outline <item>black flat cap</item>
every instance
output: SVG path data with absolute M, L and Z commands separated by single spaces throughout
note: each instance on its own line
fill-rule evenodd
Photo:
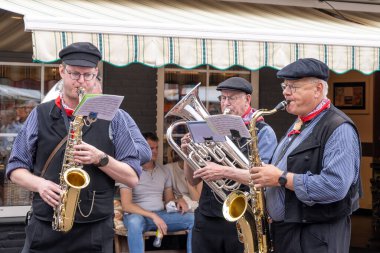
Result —
M 92 44 L 88 42 L 78 42 L 70 45 L 64 48 L 59 52 L 59 56 L 65 64 L 74 66 L 89 67 L 96 67 L 98 63 L 101 59 L 101 54 L 97 47 Z
M 300 59 L 286 66 L 277 72 L 277 77 L 286 79 L 291 80 L 295 80 L 300 79 L 306 77 L 315 77 L 327 81 L 329 77 L 329 70 L 328 66 L 324 63 L 316 59 L 310 58 L 303 58 L 305 59 Z
M 246 79 L 239 77 L 233 77 L 229 78 L 219 84 L 216 89 L 219 91 L 226 90 L 233 90 L 242 91 L 248 94 L 252 94 L 253 89 L 252 88 L 251 83 L 249 83 Z

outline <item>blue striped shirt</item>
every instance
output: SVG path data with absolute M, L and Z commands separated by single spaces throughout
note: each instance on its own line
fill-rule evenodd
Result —
M 120 109 L 126 124 L 130 132 L 132 139 L 133 143 L 134 143 L 138 153 L 141 165 L 146 163 L 150 161 L 152 155 L 150 147 L 147 142 L 143 135 L 141 133 L 137 125 L 131 116 L 125 111 Z
M 258 139 L 258 148 L 261 161 L 265 163 L 268 163 L 272 156 L 274 152 L 277 145 L 277 138 L 273 129 L 268 125 L 265 125 L 259 132 L 257 137 Z
M 358 137 L 352 126 L 348 123 L 344 123 L 334 130 L 334 131 L 327 141 L 323 155 L 322 168 L 320 175 L 315 175 L 308 171 L 306 174 L 295 174 L 293 183 L 295 193 L 298 199 L 305 204 L 311 206 L 317 203 L 324 204 L 335 202 L 344 198 L 352 184 L 357 182 L 359 177 L 360 161 L 360 149 L 358 145 Z M 266 190 L 266 200 L 268 212 L 271 218 L 275 221 L 280 221 L 284 220 L 285 214 L 285 189 L 281 187 L 268 187 Z M 310 122 L 308 126 L 297 136 L 276 166 L 285 172 L 287 169 L 287 156 L 311 134 L 315 126 L 321 118 L 327 112 L 324 111 Z M 280 143 L 275 152 L 272 161 L 276 162 L 285 144 L 289 142 L 289 137 L 285 137 Z M 291 127 L 288 132 L 292 129 Z
M 38 131 L 37 108 L 33 109 L 15 140 L 13 146 L 6 172 L 7 177 L 9 178 L 11 172 L 18 168 L 24 168 L 33 171 L 33 162 L 36 156 L 36 149 L 38 137 Z M 112 119 L 109 130 L 112 141 L 115 147 L 115 159 L 127 164 L 133 168 L 138 176 L 140 175 L 142 170 L 140 164 L 139 155 L 136 149 L 130 132 L 125 121 L 125 117 L 119 109 L 113 119 Z

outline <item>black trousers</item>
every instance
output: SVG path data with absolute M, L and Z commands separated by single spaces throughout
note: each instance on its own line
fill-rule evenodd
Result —
M 275 253 L 348 253 L 349 251 L 351 235 L 351 222 L 350 215 L 333 221 L 322 223 L 311 223 L 313 224 L 275 222 L 271 224 Z
M 113 240 L 114 234 L 112 217 L 100 221 L 89 223 L 74 223 L 73 227 L 70 231 L 66 233 L 54 231 L 52 229 L 51 222 L 38 220 L 33 215 L 25 229 L 26 233 L 26 237 L 24 247 L 21 253 L 51 253 L 49 252 L 59 253 L 113 253 Z
M 244 246 L 238 239 L 237 231 L 235 222 L 227 222 L 224 218 L 214 217 L 209 217 L 205 216 L 198 212 L 198 209 L 195 210 L 195 220 L 192 232 L 192 253 L 242 253 L 244 250 Z

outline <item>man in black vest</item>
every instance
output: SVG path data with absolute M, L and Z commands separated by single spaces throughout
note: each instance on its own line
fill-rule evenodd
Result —
M 267 209 L 272 221 L 272 230 L 275 253 L 311 253 L 320 252 L 349 253 L 351 226 L 350 214 L 358 208 L 358 199 L 361 194 L 360 185 L 360 167 L 361 147 L 357 129 L 350 118 L 331 104 L 327 97 L 329 70 L 326 64 L 318 60 L 310 58 L 304 58 L 290 64 L 277 73 L 278 78 L 285 79 L 281 86 L 283 90 L 283 94 L 288 103 L 286 110 L 290 113 L 298 116 L 296 121 L 279 144 L 274 154 L 270 164 L 251 168 L 251 177 L 256 187 L 267 187 L 266 194 Z
M 118 111 L 113 119 L 109 121 L 98 119 L 90 125 L 85 125 L 81 132 L 82 142 L 73 146 L 73 150 L 65 151 L 66 145 L 62 145 L 54 155 L 49 157 L 59 145 L 60 141 L 67 136 L 70 123 L 74 118 L 73 111 L 79 103 L 78 88 L 82 86 L 87 92 L 93 89 L 98 71 L 97 65 L 101 57 L 100 50 L 90 43 L 84 42 L 78 42 L 70 45 L 61 50 L 59 55 L 62 60 L 59 70 L 63 83 L 63 89 L 56 99 L 38 106 L 32 111 L 15 141 L 7 168 L 7 176 L 15 183 L 33 192 L 34 196 L 32 204 L 33 212 L 26 228 L 26 238 L 23 253 L 42 252 L 52 252 L 59 253 L 96 252 L 113 253 L 113 204 L 115 180 L 131 187 L 136 186 L 141 170 L 137 152 L 122 114 Z M 80 191 L 73 227 L 67 232 L 52 230 L 53 210 L 60 203 L 62 191 L 59 177 L 62 170 L 63 157 L 72 164 L 76 163 L 82 165 L 84 170 L 89 174 L 90 182 L 88 186 Z M 71 133 L 68 138 L 76 140 Z M 45 162 L 51 158 L 49 165 Z
M 203 183 L 203 185 L 198 208 L 194 211 L 195 219 L 193 230 L 192 244 L 193 252 L 200 253 L 212 253 L 216 252 L 221 253 L 240 252 L 244 251 L 243 243 L 239 242 L 239 237 L 237 233 L 236 222 L 230 222 L 225 219 L 222 213 L 223 200 L 216 196 L 208 184 Z M 219 98 L 221 105 L 221 109 L 224 113 L 227 109 L 230 114 L 241 116 L 244 122 L 248 127 L 255 111 L 251 106 L 252 85 L 242 77 L 232 77 L 222 82 L 217 86 L 217 90 L 221 92 Z M 245 192 L 249 191 L 249 171 L 247 170 L 225 166 L 212 162 L 208 162 L 206 166 L 194 172 L 186 163 L 184 167 L 186 178 L 191 185 L 197 185 L 203 180 L 207 182 L 223 179 L 228 179 L 242 183 L 240 189 Z M 263 162 L 268 162 L 272 155 L 277 143 L 276 135 L 271 127 L 265 123 L 262 117 L 257 120 L 259 154 Z M 246 156 L 248 155 L 246 139 L 232 137 L 236 144 Z M 187 144 L 190 140 L 189 135 L 185 135 L 182 139 L 182 149 L 187 153 Z M 226 191 L 226 196 L 230 193 Z

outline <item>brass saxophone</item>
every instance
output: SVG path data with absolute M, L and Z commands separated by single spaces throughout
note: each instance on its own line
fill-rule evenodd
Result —
M 54 209 L 52 225 L 52 230 L 66 232 L 72 229 L 79 198 L 80 190 L 86 187 L 90 183 L 90 178 L 87 172 L 82 169 L 83 165 L 75 162 L 73 157 L 74 145 L 82 143 L 82 130 L 85 120 L 83 116 L 75 116 L 75 119 L 70 124 L 64 157 L 62 167 L 60 174 L 60 186 L 62 191 L 58 205 Z M 84 93 L 84 88 L 78 88 L 79 101 L 81 100 Z
M 264 189 L 262 188 L 258 189 L 254 187 L 252 182 L 250 182 L 250 192 L 243 192 L 239 190 L 235 191 L 228 195 L 223 205 L 223 216 L 229 221 L 237 221 L 237 229 L 240 242 L 244 243 L 244 253 L 264 253 L 273 252 L 272 242 L 270 236 L 268 218 L 266 211 Z M 264 109 L 256 111 L 250 122 L 250 127 L 251 141 L 250 145 L 251 151 L 249 158 L 250 167 L 258 167 L 263 165 L 259 155 L 256 123 L 259 117 L 273 114 L 280 110 L 284 109 L 287 105 L 287 101 L 282 101 L 273 109 L 268 111 Z

